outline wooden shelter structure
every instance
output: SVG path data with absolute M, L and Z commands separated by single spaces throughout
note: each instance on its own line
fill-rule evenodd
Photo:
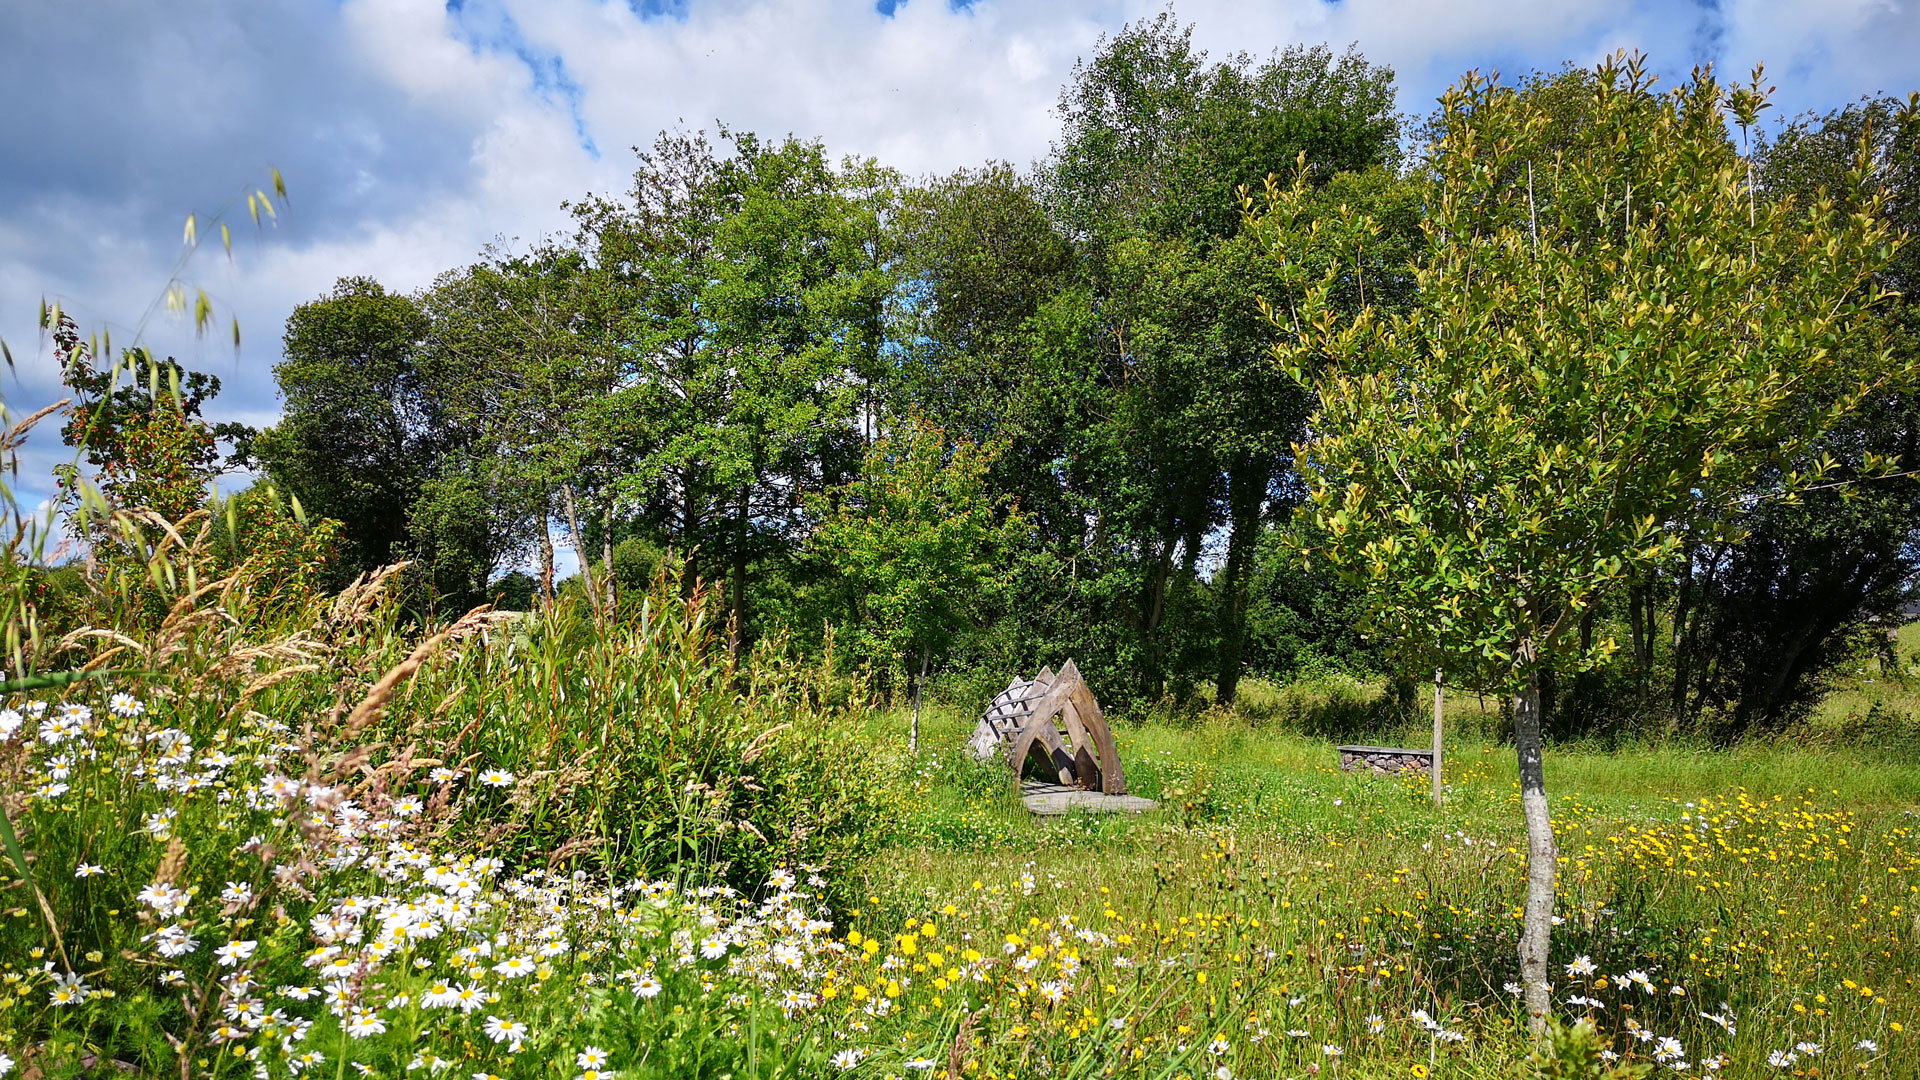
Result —
M 990 702 L 968 745 L 980 761 L 1003 755 L 1017 780 L 1031 758 L 1042 774 L 1069 788 L 1118 796 L 1127 794 L 1126 782 L 1114 741 L 1098 703 L 1073 661 L 1069 659 L 1058 673 L 1043 667 L 1032 681 L 1016 677 Z

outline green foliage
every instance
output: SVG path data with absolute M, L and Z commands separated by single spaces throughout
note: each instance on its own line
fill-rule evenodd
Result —
M 1653 1064 L 1610 1064 L 1600 1056 L 1605 1048 L 1590 1020 L 1582 1020 L 1569 1024 L 1556 1020 L 1548 1028 L 1540 1045 L 1523 1062 L 1521 1076 L 1542 1080 L 1637 1080 L 1653 1072 Z
M 1434 657 L 1465 678 L 1508 683 L 1542 656 L 1580 647 L 1567 636 L 1583 610 L 1630 573 L 1663 563 L 1678 542 L 1662 525 L 1682 518 L 1712 529 L 1761 482 L 1783 492 L 1807 485 L 1812 474 L 1779 471 L 1870 393 L 1910 375 L 1911 363 L 1876 353 L 1841 353 L 1878 297 L 1873 277 L 1895 246 L 1872 201 L 1855 214 L 1751 200 L 1746 167 L 1724 136 L 1729 95 L 1706 77 L 1666 95 L 1653 94 L 1640 67 L 1598 69 L 1585 124 L 1567 133 L 1526 95 L 1471 77 L 1446 98 L 1442 140 L 1433 148 L 1428 249 L 1418 265 L 1419 300 L 1413 311 L 1340 317 L 1331 299 L 1337 271 L 1324 271 L 1293 310 L 1275 314 L 1286 336 L 1276 355 L 1320 394 L 1314 439 L 1301 462 L 1315 552 L 1367 584 L 1377 622 L 1407 648 Z M 1269 185 L 1260 226 L 1285 266 L 1308 189 Z M 1582 663 L 1601 660 L 1618 646 L 1602 638 L 1579 650 Z M 1371 223 L 1354 214 L 1350 228 L 1363 235 Z
M 364 573 L 400 558 L 408 546 L 408 513 L 431 466 L 433 436 L 414 355 L 429 327 L 425 314 L 413 298 L 390 292 L 369 278 L 342 278 L 329 294 L 297 307 L 287 321 L 282 347 L 285 358 L 273 369 L 283 400 L 281 421 L 256 435 L 248 452 L 280 489 L 296 494 L 309 512 L 341 522 L 347 566 Z
M 811 499 L 811 508 L 819 517 L 805 556 L 820 568 L 814 607 L 847 627 L 838 639 L 849 658 L 882 673 L 924 666 L 928 657 L 943 654 L 953 635 L 988 617 L 1011 601 L 1000 569 L 1027 530 L 1021 517 L 988 491 L 985 477 L 996 456 L 994 448 L 951 440 L 943 430 L 912 421 L 896 433 L 877 440 L 868 448 L 858 478 Z
M 111 503 L 149 510 L 171 521 L 198 509 L 210 482 L 219 472 L 215 429 L 199 418 L 201 405 L 220 390 L 218 378 L 186 370 L 170 358 L 163 363 L 140 347 L 128 350 L 106 371 L 94 370 L 94 345 L 81 341 L 76 324 L 63 313 L 49 315 L 63 382 L 75 399 L 61 434 L 68 445 L 80 449 L 95 475 L 85 480 L 74 466 L 60 471 L 61 493 L 80 515 L 76 522 L 84 533 L 95 527 L 81 489 L 95 485 Z
M 1258 302 L 1282 289 L 1233 210 L 1236 191 L 1306 156 L 1316 163 L 1315 184 L 1335 183 L 1372 204 L 1395 201 L 1385 172 L 1357 184 L 1341 175 L 1393 164 L 1398 157 L 1391 72 L 1353 53 L 1295 47 L 1258 64 L 1243 53 L 1210 65 L 1171 13 L 1129 26 L 1076 68 L 1060 99 L 1063 134 L 1043 174 L 1043 191 L 1070 236 L 1079 241 L 1093 315 L 1088 345 L 1099 386 L 1083 407 L 1096 417 L 1076 455 L 1086 511 L 1097 512 L 1106 549 L 1085 552 L 1099 568 L 1106 617 L 1126 627 L 1117 659 L 1137 680 L 1136 694 L 1188 698 L 1198 676 L 1212 676 L 1220 700 L 1232 701 L 1244 662 L 1249 583 L 1256 549 L 1308 409 L 1307 396 L 1268 361 L 1269 328 Z M 1228 526 L 1225 564 L 1208 589 L 1200 582 L 1201 548 L 1219 525 Z M 1381 219 L 1410 231 L 1411 215 L 1382 209 Z

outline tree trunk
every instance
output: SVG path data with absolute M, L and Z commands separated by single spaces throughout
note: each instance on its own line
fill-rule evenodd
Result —
M 745 647 L 746 633 L 746 581 L 748 561 L 746 542 L 748 533 L 749 487 L 741 485 L 738 496 L 739 500 L 733 549 L 732 586 L 732 627 L 730 631 L 730 647 L 737 657 L 741 655 Z
M 1222 705 L 1230 705 L 1236 700 L 1238 683 L 1243 670 L 1249 569 L 1260 534 L 1262 506 L 1267 480 L 1265 473 L 1250 463 L 1242 463 L 1229 477 L 1229 509 L 1231 524 L 1220 599 L 1219 635 L 1219 667 L 1216 682 L 1216 701 Z
M 1164 667 L 1162 654 L 1161 627 L 1165 613 L 1168 579 L 1171 575 L 1172 549 L 1174 545 L 1163 541 L 1149 569 L 1143 628 L 1146 648 L 1143 657 L 1144 669 L 1141 673 L 1141 685 L 1144 695 L 1150 700 L 1158 700 L 1164 693 Z
M 554 598 L 554 568 L 555 552 L 550 525 L 543 515 L 540 532 L 539 549 L 539 587 L 538 598 L 541 610 L 545 610 L 550 607 Z
M 1514 731 L 1528 848 L 1527 872 L 1528 886 L 1518 950 L 1521 979 L 1529 1026 L 1536 1034 L 1544 1030 L 1549 1015 L 1548 964 L 1550 937 L 1555 898 L 1557 854 L 1544 783 L 1541 731 L 1539 672 L 1531 641 L 1522 647 L 1523 680 L 1514 698 Z
M 577 510 L 576 500 L 572 484 L 568 483 L 561 486 L 563 506 L 580 566 L 580 571 L 589 601 L 596 614 L 602 611 L 598 589 L 593 576 L 590 557 L 585 550 Z
M 910 754 L 916 754 L 920 724 L 922 694 L 930 658 L 930 645 L 922 645 L 919 672 L 915 682 L 913 697 L 913 714 L 910 732 L 909 749 Z
M 617 604 L 617 593 L 612 563 L 613 545 L 611 540 L 614 524 L 614 507 L 610 500 L 603 512 L 602 548 L 603 566 L 603 578 L 609 611 Z
M 1690 658 L 1686 646 L 1686 628 L 1691 606 L 1694 587 L 1694 549 L 1690 537 L 1683 548 L 1684 560 L 1677 589 L 1670 646 L 1674 675 L 1669 694 L 1669 709 L 1671 722 L 1678 723 L 1683 708 L 1685 691 L 1688 684 L 1688 662 Z

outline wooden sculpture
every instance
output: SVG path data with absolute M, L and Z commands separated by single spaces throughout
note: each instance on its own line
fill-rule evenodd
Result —
M 1061 785 L 1112 795 L 1126 795 L 1126 782 L 1115 744 L 1099 705 L 1071 659 L 1057 674 L 1044 667 L 1032 681 L 1016 678 L 989 705 L 968 745 L 981 761 L 1002 753 L 1017 779 L 1031 757 L 1044 775 L 1056 778 Z

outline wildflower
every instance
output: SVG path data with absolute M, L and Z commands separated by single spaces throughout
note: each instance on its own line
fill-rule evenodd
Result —
M 1605 1009 L 1604 1003 L 1596 999 L 1580 995 L 1573 995 L 1568 998 L 1569 1005 L 1593 1009 Z
M 1216 1056 L 1220 1056 L 1231 1050 L 1231 1045 L 1226 1039 L 1217 1037 L 1210 1042 L 1207 1048 L 1210 1054 Z
M 321 1051 L 311 1050 L 290 1058 L 288 1062 L 289 1071 L 296 1076 L 307 1069 L 324 1063 L 325 1057 Z
M 1322 1047 L 1323 1056 L 1330 1058 L 1339 1058 L 1344 1052 L 1343 1048 L 1336 1044 L 1324 1044 Z
M 1049 981 L 1042 984 L 1040 988 L 1040 995 L 1051 1004 L 1061 1004 L 1067 995 L 1067 988 L 1064 983 L 1057 981 Z
M 641 976 L 633 985 L 633 992 L 641 998 L 649 999 L 658 995 L 662 989 L 662 984 L 650 974 Z
M 248 940 L 231 942 L 217 949 L 215 954 L 221 967 L 231 967 L 243 960 L 250 958 L 257 947 L 257 941 Z
M 109 700 L 109 712 L 119 718 L 132 718 L 143 714 L 145 710 L 145 705 L 131 694 L 120 692 L 112 695 Z
M 1594 974 L 1597 970 L 1597 966 L 1588 955 L 1583 954 L 1578 956 L 1571 962 L 1565 965 L 1565 971 L 1569 976 L 1578 977 L 1584 977 Z
M 928 1070 L 933 1068 L 935 1063 L 932 1059 L 924 1057 L 917 1057 L 909 1060 L 905 1063 L 907 1068 L 918 1070 Z
M 468 983 L 462 985 L 454 992 L 452 1004 L 460 1008 L 463 1013 L 469 1013 L 475 1010 L 485 1003 L 486 994 L 483 986 L 477 983 Z
M 189 898 L 187 893 L 164 883 L 154 883 L 143 888 L 137 896 L 138 900 L 152 908 L 157 915 L 163 918 L 170 917 L 184 911 Z
M 861 1051 L 853 1048 L 847 1048 L 838 1052 L 831 1057 L 830 1064 L 843 1071 L 852 1069 L 857 1065 L 861 1057 Z
M 1871 1039 L 1862 1039 L 1855 1045 L 1855 1049 L 1869 1053 L 1877 1053 L 1879 1049 L 1877 1042 Z M 0 1075 L 4 1074 L 3 1070 L 0 1070 Z
M 1796 1044 L 1794 1049 L 1807 1057 L 1811 1058 L 1820 1056 L 1823 1050 L 1822 1046 L 1817 1043 L 1803 1041 Z
M 589 1045 L 576 1054 L 576 1065 L 582 1069 L 601 1069 L 607 1064 L 609 1059 L 605 1050 Z
M 252 899 L 252 888 L 250 884 L 228 881 L 220 896 L 222 904 L 243 905 Z
M 514 785 L 516 778 L 512 772 L 501 769 L 493 769 L 480 773 L 479 782 L 486 786 L 496 788 L 508 788 Z
M 18 711 L 11 709 L 0 710 L 0 742 L 6 742 L 17 732 L 24 722 L 24 718 Z M 11 1068 L 11 1059 L 5 1059 L 8 1063 L 7 1067 Z M 0 1075 L 5 1075 L 5 1069 L 0 1069 Z
M 162 956 L 170 959 L 192 953 L 200 943 L 181 926 L 167 926 L 154 934 L 157 950 Z
M 83 723 L 69 716 L 64 715 L 45 720 L 40 724 L 40 740 L 50 746 L 58 745 L 69 740 L 80 738 L 84 733 Z
M 726 954 L 727 948 L 727 942 L 723 936 L 708 937 L 701 943 L 700 950 L 703 956 L 708 959 L 716 959 Z
M 54 976 L 54 987 L 51 993 L 51 1004 L 57 1007 L 81 1004 L 91 995 L 91 989 L 80 975 L 69 973 Z
M 495 1044 L 508 1043 L 510 1052 L 517 1053 L 530 1030 L 526 1023 L 489 1015 L 484 1026 L 485 1033 Z
M 363 1038 L 387 1032 L 387 1028 L 384 1022 L 373 1009 L 362 1007 L 354 1008 L 345 1027 L 348 1034 L 355 1038 Z
M 74 874 L 75 878 L 81 879 L 105 874 L 105 869 L 101 865 L 83 863 L 77 867 Z
M 1233 1080 L 1233 1075 L 1230 1066 L 1224 1064 L 1217 1067 L 1213 1073 L 1215 1080 Z
M 1628 971 L 1624 977 L 1628 983 L 1640 986 L 1645 994 L 1651 994 L 1655 992 L 1651 981 L 1646 972 L 1637 969 Z
M 173 822 L 178 812 L 170 807 L 144 816 L 143 827 L 148 834 L 158 840 L 171 839 Z
M 1797 1060 L 1797 1055 L 1789 1051 L 1774 1050 L 1770 1052 L 1767 1061 L 1768 1065 L 1777 1068 L 1787 1068 L 1793 1065 Z
M 509 979 L 516 978 L 530 974 L 534 971 L 535 966 L 530 959 L 520 956 L 513 956 L 493 966 L 492 970 Z
M 1664 1062 L 1685 1056 L 1682 1044 L 1675 1038 L 1668 1036 L 1659 1039 L 1653 1053 L 1656 1060 Z

